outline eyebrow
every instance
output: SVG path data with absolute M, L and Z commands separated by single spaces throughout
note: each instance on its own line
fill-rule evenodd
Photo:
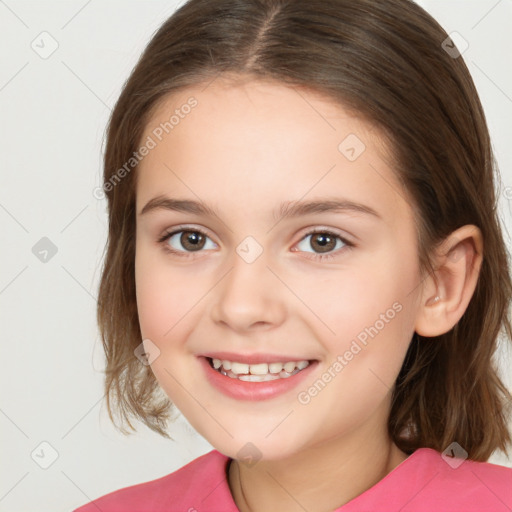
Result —
M 375 210 L 369 206 L 348 200 L 336 198 L 326 198 L 321 200 L 307 201 L 290 201 L 284 202 L 275 210 L 272 213 L 275 220 L 281 217 L 296 217 L 327 212 L 340 212 L 338 213 L 350 212 L 370 215 L 382 220 L 382 216 Z M 167 210 L 188 213 L 205 216 L 214 216 L 219 217 L 218 212 L 212 207 L 200 201 L 185 199 L 176 199 L 160 195 L 149 200 L 139 213 L 139 217 L 155 210 Z

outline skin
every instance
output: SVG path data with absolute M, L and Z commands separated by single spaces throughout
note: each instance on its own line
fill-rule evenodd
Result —
M 199 103 L 139 164 L 136 194 L 137 222 L 135 271 L 139 320 L 146 348 L 160 351 L 150 366 L 160 385 L 196 430 L 218 450 L 233 459 L 228 469 L 228 482 L 235 502 L 240 511 L 331 511 L 366 491 L 407 458 L 386 434 L 391 393 L 414 331 L 430 337 L 449 331 L 464 313 L 475 287 L 482 258 L 482 235 L 476 226 L 463 226 L 447 238 L 436 258 L 439 272 L 422 278 L 419 268 L 414 218 L 410 200 L 386 162 L 384 144 L 376 128 L 314 92 L 290 88 L 277 83 L 250 80 L 236 85 L 223 77 L 207 85 L 192 87 L 165 99 L 148 123 L 142 141 L 193 95 Z M 231 399 L 210 386 L 195 355 L 211 350 L 227 350 L 239 353 L 267 352 L 292 354 L 320 361 L 314 375 L 297 389 L 268 400 L 253 402 Z M 352 341 L 398 301 L 402 308 L 307 405 L 300 403 L 296 397 L 332 366 L 338 355 L 346 353 Z M 354 212 L 325 212 L 277 221 L 270 212 L 284 201 L 321 199 L 337 196 L 373 207 L 382 218 Z M 204 216 L 161 209 L 139 215 L 147 201 L 162 194 L 182 199 L 200 200 L 218 209 L 218 216 Z M 157 238 L 181 225 L 206 231 L 208 237 L 199 253 L 180 243 L 180 234 L 160 244 Z M 308 235 L 314 227 L 327 229 L 356 245 L 350 249 L 338 238 L 329 253 L 335 257 L 326 261 L 309 259 L 323 253 L 317 237 Z M 355 134 L 367 147 L 356 160 L 350 162 L 337 146 L 350 134 Z M 250 265 L 236 253 L 237 246 L 250 234 L 264 252 Z M 238 452 L 250 441 L 262 455 L 254 466 L 240 462 Z M 164 243 L 183 253 L 185 258 L 165 252 Z

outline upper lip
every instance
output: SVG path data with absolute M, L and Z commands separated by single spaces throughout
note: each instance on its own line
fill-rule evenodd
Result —
M 270 363 L 285 362 L 293 362 L 305 360 L 311 361 L 314 360 L 306 357 L 284 355 L 263 353 L 243 354 L 239 354 L 231 352 L 211 352 L 207 353 L 201 354 L 199 356 L 215 359 L 226 360 L 233 362 L 238 362 L 248 364 Z

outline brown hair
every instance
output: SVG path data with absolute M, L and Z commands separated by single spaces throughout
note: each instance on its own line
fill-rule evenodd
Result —
M 442 47 L 448 35 L 432 17 L 411 0 L 190 0 L 178 9 L 153 36 L 123 88 L 108 125 L 104 164 L 104 187 L 108 200 L 109 232 L 99 292 L 98 321 L 106 355 L 105 386 L 109 415 L 115 425 L 114 411 L 134 430 L 129 417 L 140 419 L 150 428 L 164 436 L 172 402 L 157 395 L 160 388 L 149 366 L 141 364 L 133 352 L 142 341 L 136 304 L 134 270 L 136 165 L 115 187 L 112 180 L 137 149 L 146 123 L 160 101 L 182 88 L 209 82 L 221 74 L 268 79 L 320 93 L 377 126 L 392 149 L 394 169 L 411 198 L 418 230 L 419 261 L 422 272 L 435 272 L 430 257 L 446 236 L 463 225 L 474 224 L 481 229 L 484 242 L 484 257 L 476 289 L 464 315 L 450 331 L 433 339 L 413 337 L 395 387 L 388 425 L 391 438 L 407 454 L 422 446 L 442 451 L 455 440 L 476 460 L 487 460 L 496 448 L 506 452 L 511 439 L 507 426 L 507 406 L 512 397 L 498 376 L 493 358 L 502 326 L 508 340 L 512 340 L 512 329 L 508 312 L 512 288 L 506 249 L 499 222 L 494 177 L 496 167 L 482 105 L 463 58 L 451 55 Z

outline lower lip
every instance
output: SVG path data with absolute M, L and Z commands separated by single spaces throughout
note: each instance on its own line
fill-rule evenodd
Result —
M 227 396 L 240 400 L 257 401 L 270 399 L 293 389 L 303 382 L 316 368 L 318 361 L 311 362 L 309 366 L 294 375 L 287 378 L 282 378 L 264 382 L 252 382 L 244 381 L 226 376 L 211 367 L 209 360 L 205 357 L 199 356 L 200 362 L 204 369 L 207 378 L 210 384 Z

